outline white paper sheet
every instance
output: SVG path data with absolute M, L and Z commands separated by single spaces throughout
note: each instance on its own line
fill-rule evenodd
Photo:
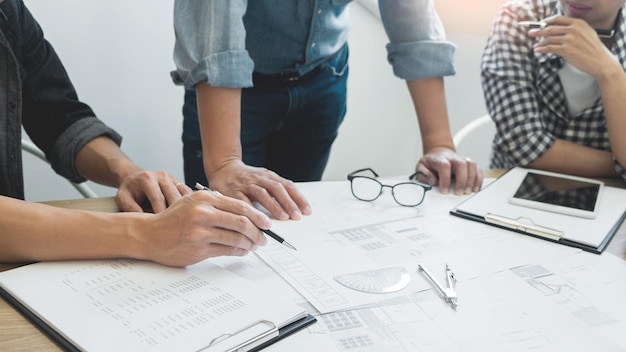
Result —
M 268 349 L 272 352 L 293 351 L 337 351 L 341 352 L 374 351 L 410 352 L 415 351 L 571 351 L 626 351 L 623 333 L 626 329 L 626 301 L 622 298 L 626 288 L 626 262 L 610 255 L 599 256 L 581 252 L 569 256 L 508 270 L 459 283 L 457 289 L 459 296 L 459 307 L 455 312 L 430 290 L 404 298 L 386 301 L 369 308 L 329 313 L 318 317 L 318 323 L 290 339 L 284 340 Z
M 480 275 L 575 252 L 580 250 L 539 240 L 482 224 L 472 222 L 452 216 L 448 212 L 467 196 L 441 195 L 437 189 L 428 192 L 424 201 L 419 207 L 410 208 L 397 205 L 388 192 L 372 203 L 357 200 L 351 195 L 349 181 L 336 181 L 298 184 L 313 206 L 313 214 L 298 221 L 276 221 L 271 228 L 299 250 L 293 251 L 271 240 L 268 245 L 258 250 L 258 255 L 322 313 L 350 308 L 392 297 L 396 297 L 431 288 L 431 284 L 417 271 L 417 263 L 422 262 L 435 275 L 441 274 L 442 283 L 445 264 L 449 263 L 460 281 Z M 334 280 L 335 276 L 380 269 L 401 265 L 412 275 L 411 283 L 402 291 L 384 294 L 363 293 L 347 288 Z M 398 181 L 382 180 L 390 185 Z
M 266 325 L 259 325 L 209 346 L 212 340 L 224 333 L 233 332 L 263 319 L 273 322 L 280 327 L 293 320 L 304 316 L 306 312 L 299 307 L 274 296 L 264 288 L 258 287 L 226 270 L 207 261 L 187 268 L 172 268 L 153 263 L 130 260 L 104 260 L 93 261 L 41 262 L 0 273 L 0 285 L 80 349 L 92 351 L 199 351 L 223 351 L 268 329 Z

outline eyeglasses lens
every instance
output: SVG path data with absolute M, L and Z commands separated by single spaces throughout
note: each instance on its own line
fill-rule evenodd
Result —
M 405 206 L 415 206 L 421 203 L 424 197 L 425 192 L 424 188 L 416 184 L 412 183 L 403 183 L 393 186 L 393 196 L 398 203 Z
M 367 201 L 371 201 L 376 199 L 381 194 L 382 186 L 379 182 L 371 178 L 367 177 L 353 177 L 351 184 L 353 194 L 356 198 Z

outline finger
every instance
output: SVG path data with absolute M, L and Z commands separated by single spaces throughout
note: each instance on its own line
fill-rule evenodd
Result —
M 270 185 L 265 181 L 263 186 L 255 185 L 249 185 L 249 193 L 253 199 L 265 208 L 273 216 L 277 219 L 282 220 L 287 220 L 291 218 L 295 219 L 299 219 L 298 215 L 293 216 L 287 212 L 286 208 L 289 208 L 289 203 L 284 206 L 276 199 L 282 200 L 283 204 L 291 202 L 292 209 L 297 206 L 286 194 L 286 190 Z
M 535 28 L 528 31 L 529 36 L 537 38 L 543 38 L 542 43 L 549 39 L 562 38 L 571 32 L 571 26 L 555 25 L 549 25 L 542 28 Z
M 283 178 L 277 175 L 276 175 L 270 180 L 265 180 L 263 184 L 271 197 L 274 199 L 274 206 L 281 209 L 288 214 L 288 218 L 295 220 L 300 219 L 303 213 L 309 215 L 312 211 L 310 205 L 304 196 L 292 181 Z
M 182 182 L 178 182 L 174 179 L 173 181 L 177 183 L 175 183 L 177 189 L 183 197 L 184 196 L 193 193 L 193 189 L 184 183 Z
M 249 251 L 253 251 L 259 246 L 263 246 L 268 242 L 263 232 L 257 227 L 246 217 L 226 212 L 220 212 L 217 217 L 208 218 L 203 225 L 206 229 L 211 229 L 206 241 L 208 243 L 218 243 L 227 246 L 243 249 Z
M 211 245 L 220 245 L 224 247 L 229 247 L 249 251 L 253 251 L 257 249 L 259 245 L 263 245 L 267 242 L 261 242 L 264 244 L 258 244 L 263 240 L 267 241 L 260 230 L 256 229 L 258 233 L 259 242 L 255 242 L 253 239 L 238 231 L 234 230 L 230 230 L 223 228 L 211 228 L 207 225 L 207 229 L 206 237 L 207 235 L 206 244 Z M 232 219 L 227 221 L 231 223 Z
M 419 162 L 417 168 L 416 166 L 416 171 L 420 172 L 426 175 L 428 177 L 427 178 L 418 173 L 417 177 L 417 181 L 426 184 L 430 183 L 434 186 L 438 185 L 439 183 L 438 177 L 432 172 L 424 164 L 420 163 Z
M 227 233 L 226 230 L 221 230 L 213 228 L 210 235 L 208 229 L 205 235 L 206 241 L 187 243 L 173 251 L 169 252 L 165 258 L 155 259 L 159 262 L 167 265 L 183 267 L 194 264 L 211 257 L 230 256 L 245 256 L 259 247 L 253 245 L 247 249 L 238 247 L 241 242 L 233 239 L 240 234 L 233 232 Z M 218 234 L 218 230 L 224 233 Z
M 475 181 L 473 187 L 473 192 L 477 192 L 480 191 L 481 188 L 484 180 L 484 175 L 482 170 L 477 166 L 476 169 L 476 174 Z
M 452 181 L 452 172 L 450 163 L 446 160 L 445 162 L 441 162 L 437 163 L 436 168 L 440 192 L 444 194 L 448 194 L 449 193 Z
M 551 16 L 541 21 L 544 22 L 548 25 L 557 25 L 564 26 L 573 24 L 577 19 L 571 17 L 559 15 L 555 15 L 557 16 Z
M 216 226 L 225 229 L 235 231 L 251 239 L 254 244 L 261 245 L 265 244 L 265 237 L 259 228 L 268 229 L 271 225 L 271 221 L 267 216 L 244 201 L 222 195 L 216 192 L 196 192 L 193 196 L 197 198 L 203 197 L 203 201 L 210 203 L 213 206 L 207 209 L 213 209 L 213 214 L 209 214 L 206 218 L 209 223 L 204 225 L 208 227 Z
M 169 185 L 166 187 L 156 187 L 150 183 L 146 185 L 142 185 L 142 189 L 145 194 L 146 199 L 147 198 L 154 213 L 159 213 L 167 208 L 167 202 L 165 192 L 174 192 L 170 189 L 172 188 L 176 189 L 174 185 Z
M 130 193 L 130 192 L 124 189 L 119 189 L 115 196 L 115 202 L 122 212 L 145 212 L 141 206 L 134 198 Z
M 474 191 L 475 187 L 478 170 L 477 166 L 475 162 L 469 158 L 466 158 L 467 168 L 467 181 L 465 189 L 465 194 L 470 194 Z
M 229 197 L 217 193 L 217 197 L 221 200 L 216 206 L 220 209 L 238 215 L 244 216 L 250 220 L 255 227 L 263 229 L 269 229 L 272 223 L 268 216 L 251 205 L 251 203 Z
M 181 189 L 188 188 L 183 184 L 178 182 L 174 177 L 170 176 L 167 172 L 161 171 L 157 172 L 144 174 L 140 181 L 140 185 L 147 198 L 151 205 L 152 209 L 156 214 L 166 209 L 168 205 L 170 205 L 182 197 Z
M 479 168 L 476 162 L 469 158 L 465 158 L 467 166 L 467 181 L 465 189 L 465 194 L 470 194 L 479 190 L 482 183 L 482 172 Z
M 472 162 L 470 158 L 465 158 L 455 162 L 453 172 L 455 176 L 455 194 L 458 195 L 467 194 L 468 176 L 469 178 L 468 167 L 471 162 Z
M 160 191 L 164 195 L 165 201 L 165 207 L 172 205 L 175 202 L 180 199 L 183 195 L 191 193 L 191 189 L 183 183 L 179 182 L 175 179 L 168 176 L 166 181 L 159 181 Z M 153 209 L 155 213 L 157 213 L 165 209 L 160 207 L 157 210 L 153 204 Z
M 224 245 L 216 243 L 209 243 L 190 250 L 188 249 L 172 253 L 165 256 L 156 256 L 150 260 L 166 265 L 176 267 L 184 267 L 195 264 L 208 258 L 224 256 L 244 256 L 250 253 L 250 251 L 243 249 Z
M 210 243 L 208 246 L 207 253 L 203 256 L 205 257 L 199 260 L 208 258 L 226 256 L 244 256 L 248 255 L 251 251 L 235 247 L 222 245 L 217 243 Z
M 290 197 L 296 204 L 298 208 L 302 214 L 308 215 L 312 214 L 312 209 L 309 203 L 305 197 L 292 181 L 289 184 L 285 185 L 285 187 Z

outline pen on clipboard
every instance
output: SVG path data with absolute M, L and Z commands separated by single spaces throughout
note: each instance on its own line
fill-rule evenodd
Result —
M 296 250 L 296 248 L 279 235 L 268 229 L 261 229 L 259 228 L 261 231 L 278 242 L 282 244 L 291 249 Z M 212 191 L 211 189 L 199 183 L 195 183 L 195 187 L 197 190 L 201 190 Z

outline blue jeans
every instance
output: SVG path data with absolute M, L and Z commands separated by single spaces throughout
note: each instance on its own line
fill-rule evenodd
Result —
M 255 73 L 253 79 L 254 87 L 242 89 L 241 130 L 241 140 L 244 163 L 251 166 L 264 167 L 277 173 L 283 177 L 295 181 L 315 181 L 320 180 L 328 160 L 332 144 L 336 138 L 338 129 L 346 113 L 346 90 L 348 71 L 348 49 L 347 45 L 322 65 L 311 72 L 295 80 L 290 80 L 278 75 L 263 75 Z M 183 147 L 185 182 L 192 187 L 197 182 L 208 183 L 204 170 L 195 90 L 186 90 L 183 111 Z

